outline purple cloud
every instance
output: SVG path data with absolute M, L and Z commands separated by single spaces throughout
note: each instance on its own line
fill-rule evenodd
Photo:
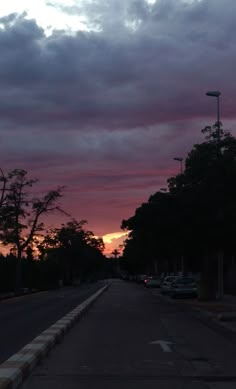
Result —
M 236 25 L 236 4 L 234 0 L 206 0 L 187 2 L 180 0 L 160 0 L 150 5 L 144 0 L 90 1 L 86 0 L 73 7 L 63 7 L 62 12 L 83 15 L 90 30 L 77 32 L 73 35 L 63 31 L 55 31 L 48 37 L 35 20 L 28 20 L 27 15 L 10 14 L 0 19 L 0 98 L 0 134 L 2 166 L 6 171 L 17 167 L 25 168 L 33 176 L 40 177 L 41 189 L 59 185 L 66 185 L 64 204 L 66 209 L 79 219 L 88 219 L 90 227 L 97 235 L 119 230 L 121 220 L 132 215 L 137 207 L 153 193 L 165 185 L 168 177 L 177 173 L 179 167 L 172 157 L 186 155 L 194 143 L 203 140 L 200 129 L 216 120 L 216 100 L 204 96 L 207 90 L 218 89 L 222 92 L 221 109 L 223 124 L 235 134 L 235 114 L 234 103 L 236 92 L 234 86 L 236 54 L 234 40 Z M 52 1 L 51 6 L 62 7 Z

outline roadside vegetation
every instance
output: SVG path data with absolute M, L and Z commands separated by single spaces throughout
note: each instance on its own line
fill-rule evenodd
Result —
M 236 247 L 235 243 L 236 229 L 236 139 L 228 131 L 224 131 L 221 124 L 217 123 L 211 127 L 207 127 L 202 131 L 205 136 L 204 142 L 193 146 L 192 150 L 188 153 L 182 173 L 168 179 L 168 188 L 165 192 L 160 191 L 150 196 L 149 200 L 136 209 L 135 214 L 128 219 L 122 221 L 121 228 L 130 232 L 125 243 L 123 255 L 120 260 L 123 270 L 131 274 L 171 272 L 175 273 L 180 271 L 197 273 L 201 274 L 200 299 L 214 299 L 220 286 L 221 292 L 225 281 L 225 290 L 236 293 L 235 279 L 236 273 Z
M 16 169 L 6 174 L 1 170 L 0 217 L 0 242 L 10 253 L 6 255 L 0 254 L 0 292 L 17 291 L 24 287 L 31 289 L 40 289 L 75 284 L 85 280 L 93 280 L 103 275 L 106 263 L 104 253 L 104 244 L 101 238 L 96 238 L 92 231 L 85 230 L 86 220 L 76 221 L 61 208 L 59 202 L 63 194 L 63 187 L 59 187 L 50 191 L 39 197 L 35 188 L 38 180 L 29 178 L 25 170 Z M 56 212 L 61 213 L 69 219 L 66 223 L 57 228 L 48 229 L 42 221 L 44 216 Z

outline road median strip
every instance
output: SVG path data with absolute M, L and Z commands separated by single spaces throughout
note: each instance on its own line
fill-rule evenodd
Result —
M 0 389 L 16 389 L 29 374 L 39 361 L 49 353 L 53 346 L 61 340 L 65 334 L 73 325 L 88 309 L 109 286 L 109 284 L 107 284 L 91 296 L 78 306 L 47 329 L 16 353 L 0 365 Z

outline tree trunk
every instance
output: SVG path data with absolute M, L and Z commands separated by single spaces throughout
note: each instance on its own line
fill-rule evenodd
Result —
M 22 264 L 21 260 L 22 254 L 20 250 L 18 250 L 18 252 L 16 264 L 16 273 L 15 278 L 16 276 L 15 283 L 15 291 L 17 294 L 22 286 Z
M 208 255 L 206 255 L 203 262 L 202 266 L 202 270 L 200 283 L 199 292 L 199 300 L 203 301 L 216 300 L 216 277 L 215 260 L 214 260 Z
M 221 250 L 218 252 L 217 259 L 218 272 L 217 276 L 218 280 L 217 289 L 217 296 L 218 300 L 222 300 L 224 296 L 224 255 L 222 251 Z

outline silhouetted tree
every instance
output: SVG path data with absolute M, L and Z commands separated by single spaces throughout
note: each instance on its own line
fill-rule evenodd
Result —
M 60 277 L 66 283 L 71 283 L 76 279 L 86 278 L 97 272 L 100 265 L 104 258 L 102 253 L 104 249 L 104 244 L 101 238 L 96 238 L 92 232 L 84 230 L 84 226 L 87 222 L 84 220 L 78 222 L 74 219 L 66 224 L 62 224 L 61 228 L 55 228 L 50 230 L 38 247 L 43 258 L 49 260 L 52 258 L 56 258 L 58 262 Z
M 148 268 L 152 259 L 157 258 L 161 264 L 168 263 L 167 269 L 176 267 L 176 258 L 184 255 L 188 265 L 202 270 L 202 275 L 207 274 L 206 279 L 209 287 L 205 294 L 208 298 L 215 295 L 216 267 L 215 257 L 217 252 L 221 251 L 232 255 L 235 251 L 236 211 L 236 139 L 227 131 L 217 125 L 206 127 L 203 131 L 206 135 L 206 141 L 193 147 L 186 159 L 184 173 L 168 179 L 169 192 L 165 193 L 158 192 L 150 197 L 148 201 L 137 208 L 134 216 L 122 222 L 121 228 L 130 231 L 125 245 L 123 258 L 132 265 L 138 271 L 142 268 Z M 197 262 L 195 266 L 191 260 Z
M 1 207 L 1 226 L 0 239 L 4 245 L 11 245 L 15 249 L 18 262 L 17 273 L 16 287 L 19 287 L 21 283 L 20 262 L 24 251 L 32 242 L 35 234 L 42 231 L 44 227 L 43 223 L 39 221 L 43 215 L 51 213 L 55 211 L 61 211 L 57 203 L 61 196 L 62 188 L 58 188 L 50 191 L 40 198 L 35 197 L 34 198 L 29 189 L 39 180 L 35 179 L 29 179 L 25 170 L 16 169 L 11 172 L 5 177 L 4 182 L 6 182 L 8 187 L 4 202 L 4 206 Z

